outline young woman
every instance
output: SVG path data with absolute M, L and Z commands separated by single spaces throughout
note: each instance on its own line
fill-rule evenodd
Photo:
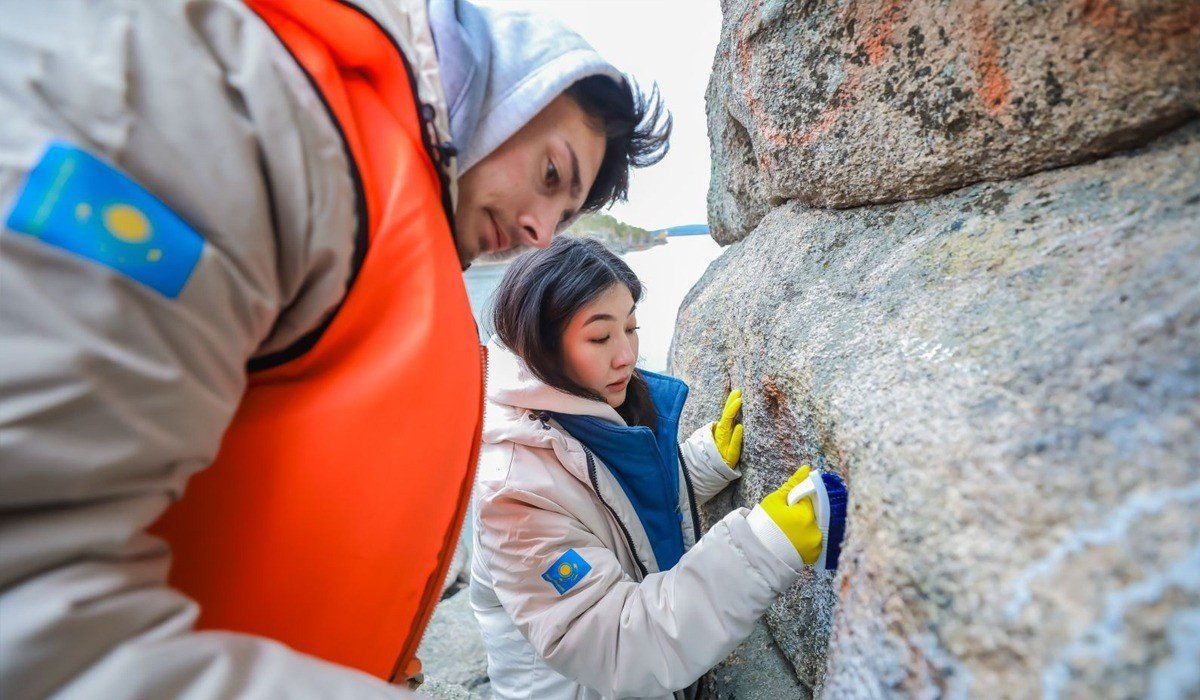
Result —
M 548 249 L 531 252 L 513 263 L 499 286 L 494 314 L 495 337 L 489 346 L 488 401 L 475 497 L 474 546 L 470 599 L 487 647 L 491 687 L 495 698 L 572 698 L 689 696 L 692 684 L 749 634 L 755 621 L 795 579 L 805 562 L 835 568 L 845 510 L 844 491 L 832 475 L 809 479 L 806 466 L 752 511 L 734 510 L 699 538 L 698 507 L 736 478 L 743 429 L 733 421 L 741 403 L 740 391 L 731 393 L 720 421 L 701 428 L 680 445 L 675 441 L 688 387 L 677 379 L 635 368 L 638 350 L 635 310 L 643 288 L 628 266 L 597 241 L 559 237 Z M 796 486 L 813 496 L 788 505 L 788 495 Z

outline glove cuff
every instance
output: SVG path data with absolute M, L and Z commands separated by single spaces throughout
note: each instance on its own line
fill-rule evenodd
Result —
M 755 505 L 747 516 L 747 521 L 752 531 L 764 546 L 795 571 L 800 572 L 805 565 L 797 550 L 783 531 L 760 505 Z

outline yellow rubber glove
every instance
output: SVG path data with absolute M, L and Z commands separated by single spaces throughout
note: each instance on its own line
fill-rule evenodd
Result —
M 720 419 L 713 427 L 713 435 L 718 450 L 722 458 L 730 468 L 734 468 L 740 460 L 743 441 L 743 425 L 739 423 L 734 425 L 735 417 L 742 407 L 742 393 L 740 389 L 732 391 L 728 397 Z
M 822 549 L 822 534 L 817 522 L 814 508 L 810 497 L 803 498 L 789 507 L 787 500 L 789 492 L 809 475 L 810 468 L 807 464 L 799 469 L 779 488 L 765 497 L 759 504 L 793 545 L 805 564 L 811 565 L 817 561 Z

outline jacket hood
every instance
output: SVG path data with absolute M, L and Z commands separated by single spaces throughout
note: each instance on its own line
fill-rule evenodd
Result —
M 548 385 L 534 375 L 523 359 L 504 346 L 497 338 L 493 337 L 488 344 L 487 398 L 491 402 L 527 410 L 555 412 L 596 417 L 621 426 L 627 425 L 619 413 L 605 402 L 573 395 Z
M 463 0 L 431 0 L 429 5 L 430 21 L 438 53 L 441 79 L 449 105 L 450 127 L 458 151 L 459 174 L 464 173 L 507 140 L 574 82 L 599 73 L 623 82 L 623 75 L 595 51 L 583 38 L 553 18 L 532 13 L 477 6 Z
M 627 425 L 619 413 L 606 403 L 573 395 L 547 385 L 530 371 L 525 362 L 494 337 L 488 344 L 487 393 L 483 437 L 484 442 L 493 443 L 507 440 L 538 446 L 548 446 L 553 439 L 562 435 L 557 429 L 543 430 L 541 422 L 527 418 L 530 411 L 560 413 L 593 417 L 620 426 Z

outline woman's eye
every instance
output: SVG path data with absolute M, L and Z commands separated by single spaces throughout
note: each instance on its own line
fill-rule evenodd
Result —
M 547 164 L 545 176 L 547 185 L 554 186 L 558 184 L 559 180 L 559 174 L 556 167 L 552 161 L 548 161 Z
M 598 344 L 603 344 L 609 340 L 610 336 L 607 335 L 602 338 L 592 339 L 591 342 Z

